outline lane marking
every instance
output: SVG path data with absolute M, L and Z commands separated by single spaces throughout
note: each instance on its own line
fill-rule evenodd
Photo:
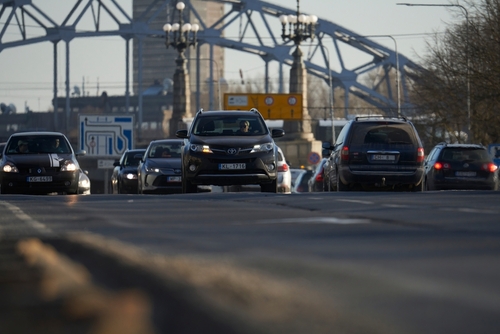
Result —
M 492 214 L 500 214 L 500 212 L 496 210 L 477 209 L 473 208 L 440 208 L 441 211 L 451 211 L 456 212 L 456 211 L 460 212 L 471 213 Z
M 375 202 L 367 201 L 358 200 L 344 199 L 337 199 L 337 201 L 345 202 L 356 203 L 362 204 L 373 205 L 374 203 Z
M 42 223 L 39 222 L 31 217 L 25 213 L 18 207 L 14 205 L 7 202 L 1 201 L 0 200 L 0 204 L 4 206 L 9 210 L 19 219 L 42 234 L 49 234 L 53 233 L 53 231 Z
M 392 208 L 406 208 L 411 207 L 407 205 L 393 204 L 384 204 L 381 206 Z
M 258 220 L 257 219 L 256 224 L 338 224 L 342 225 L 353 224 L 366 224 L 372 221 L 368 219 L 349 219 L 330 217 L 309 217 L 307 218 L 286 218 L 280 219 Z

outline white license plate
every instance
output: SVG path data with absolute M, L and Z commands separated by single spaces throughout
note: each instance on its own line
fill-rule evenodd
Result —
M 27 178 L 27 182 L 52 182 L 52 176 L 31 176 Z
M 246 164 L 244 163 L 227 163 L 225 164 L 219 164 L 219 170 L 241 170 L 246 169 Z
M 474 177 L 476 176 L 476 172 L 468 171 L 458 171 L 454 174 L 458 177 Z
M 383 161 L 394 161 L 396 157 L 395 155 L 381 155 L 375 154 L 377 155 L 372 155 L 372 160 Z
M 167 178 L 168 182 L 181 182 L 181 176 L 171 176 Z

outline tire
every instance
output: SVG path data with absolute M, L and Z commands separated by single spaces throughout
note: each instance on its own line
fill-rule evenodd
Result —
M 278 191 L 277 183 L 277 179 L 276 179 L 271 182 L 272 183 L 266 184 L 261 184 L 261 192 L 277 193 Z
M 343 191 L 349 191 L 349 185 L 346 185 L 341 181 L 337 171 L 337 190 L 338 192 Z
M 183 177 L 182 180 L 182 193 L 197 193 L 197 185 L 192 184 L 192 183 Z

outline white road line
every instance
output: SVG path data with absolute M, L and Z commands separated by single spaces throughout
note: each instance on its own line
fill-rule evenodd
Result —
M 411 207 L 407 205 L 393 204 L 383 204 L 382 206 L 386 207 L 395 208 L 406 208 Z
M 372 222 L 368 219 L 349 219 L 330 217 L 311 217 L 307 218 L 286 218 L 280 219 L 258 220 L 255 222 L 258 224 L 338 224 L 342 225 L 353 224 L 364 224 Z
M 440 208 L 440 210 L 445 211 L 452 211 L 456 212 L 456 211 L 460 212 L 471 213 L 492 214 L 499 215 L 500 213 L 500 211 L 494 210 L 479 209 L 471 208 Z
M 337 199 L 337 201 L 346 202 L 357 203 L 362 204 L 373 205 L 374 203 L 375 202 L 367 201 L 358 200 L 344 199 Z
M 7 202 L 1 201 L 0 200 L 0 204 L 4 206 L 9 210 L 19 219 L 42 234 L 51 234 L 52 230 L 51 229 L 46 227 L 44 224 L 39 222 L 31 217 L 25 213 L 18 207 L 14 205 Z

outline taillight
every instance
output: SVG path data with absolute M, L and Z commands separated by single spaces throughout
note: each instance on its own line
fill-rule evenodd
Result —
M 424 149 L 421 147 L 420 146 L 417 150 L 417 162 L 423 162 L 424 160 Z
M 483 169 L 492 173 L 494 173 L 498 168 L 498 166 L 496 164 L 492 163 L 487 163 L 489 164 L 484 164 L 482 167 Z
M 341 160 L 344 161 L 348 161 L 349 159 L 349 148 L 346 146 L 344 146 L 341 151 Z
M 281 166 L 278 166 L 278 172 L 287 172 L 289 170 L 289 166 L 285 163 Z
M 439 162 L 436 162 L 433 167 L 435 168 L 433 169 L 440 170 L 443 168 L 443 164 Z
M 324 178 L 324 170 L 322 167 L 320 174 L 319 172 L 315 178 L 316 181 L 319 182 L 323 182 Z

